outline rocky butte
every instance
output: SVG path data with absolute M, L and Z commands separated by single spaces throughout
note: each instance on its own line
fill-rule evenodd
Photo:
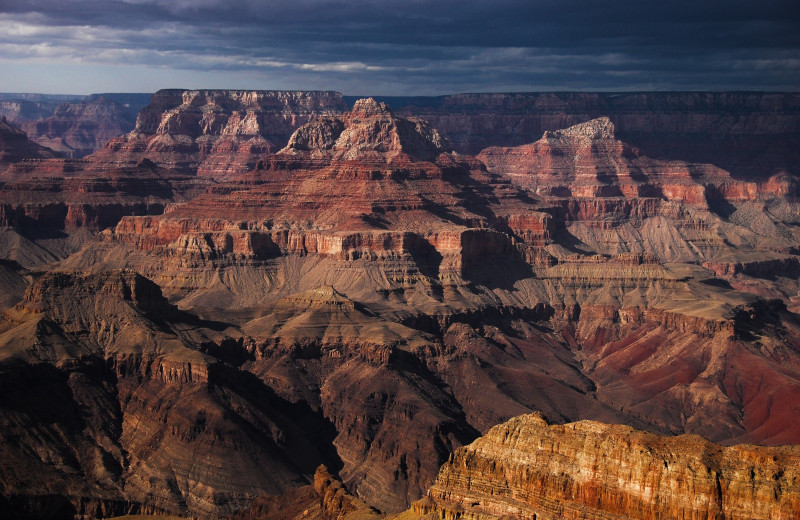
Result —
M 491 429 L 486 436 L 455 452 L 443 467 L 427 496 L 414 504 L 413 511 L 420 515 L 432 514 L 438 518 L 471 518 L 602 519 L 618 518 L 645 519 L 679 518 L 794 519 L 800 514 L 800 451 L 797 446 L 772 448 L 743 445 L 721 447 L 696 436 L 661 437 L 624 426 L 585 421 L 563 425 L 550 425 L 537 414 L 518 417 Z
M 82 160 L 17 160 L 1 175 L 3 312 L 0 316 L 0 512 L 13 517 L 100 517 L 139 512 L 212 518 L 431 515 L 441 518 L 521 516 L 585 518 L 767 517 L 766 510 L 797 514 L 797 454 L 787 444 L 800 444 L 800 318 L 797 314 L 800 239 L 796 164 L 746 177 L 719 164 L 678 156 L 666 158 L 624 140 L 611 113 L 543 130 L 526 143 L 504 142 L 467 156 L 437 126 L 374 99 L 357 100 L 350 110 L 336 92 L 160 91 L 139 115 L 136 129 Z M 793 96 L 701 97 L 706 111 L 759 100 L 760 111 L 791 107 Z M 760 135 L 765 126 L 756 123 L 744 135 Z
M 26 132 L 30 139 L 38 144 L 49 147 L 65 156 L 80 158 L 97 150 L 112 138 L 116 137 L 133 129 L 137 114 L 141 108 L 148 104 L 150 96 L 143 94 L 97 94 L 81 98 L 72 98 L 68 96 L 27 95 L 0 94 L 0 115 L 4 116 L 14 125 Z

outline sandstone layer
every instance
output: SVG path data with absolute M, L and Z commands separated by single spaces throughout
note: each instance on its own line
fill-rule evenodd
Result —
M 163 167 L 210 177 L 221 178 L 229 174 L 246 172 L 254 168 L 261 156 L 282 148 L 296 128 L 318 116 L 340 113 L 344 108 L 341 94 L 332 92 L 252 91 L 201 91 L 161 90 L 153 95 L 151 103 L 140 112 L 133 132 L 112 141 L 96 155 L 97 160 L 107 165 L 131 166 L 146 158 Z
M 414 504 L 414 512 L 444 519 L 465 518 L 606 519 L 726 518 L 731 520 L 790 519 L 800 515 L 800 450 L 796 447 L 769 448 L 744 445 L 721 447 L 696 436 L 661 437 L 624 426 L 585 421 L 561 425 L 550 425 L 539 415 L 533 414 L 516 418 L 494 428 L 470 445 L 455 452 L 444 466 L 427 496 Z

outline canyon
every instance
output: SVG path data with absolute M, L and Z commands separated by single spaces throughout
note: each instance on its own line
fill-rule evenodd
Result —
M 518 417 L 493 428 L 483 437 L 452 455 L 441 471 L 426 497 L 415 503 L 412 510 L 421 517 L 432 514 L 437 518 L 476 518 L 597 519 L 620 518 L 643 519 L 676 518 L 789 519 L 800 515 L 800 489 L 797 475 L 800 452 L 797 447 L 770 448 L 744 445 L 722 448 L 696 436 L 663 437 L 634 430 L 630 427 L 585 421 L 562 425 L 550 425 L 537 414 Z
M 80 158 L 102 148 L 109 140 L 133 129 L 139 110 L 148 104 L 151 95 L 145 94 L 98 94 L 85 97 L 0 94 L 0 115 L 26 133 L 30 139 L 36 143 L 49 148 L 64 156 Z
M 58 157 L 9 125 L 0 142 L 7 164 L 0 174 L 0 385 L 0 513 L 16 518 L 105 517 L 129 513 L 182 515 L 206 518 L 433 516 L 438 517 L 634 518 L 738 516 L 779 507 L 787 519 L 798 512 L 797 453 L 784 445 L 800 443 L 796 420 L 800 413 L 800 245 L 796 139 L 800 129 L 800 98 L 793 94 L 599 94 L 461 95 L 427 99 L 350 99 L 334 92 L 162 90 L 140 111 L 134 128 L 81 159 Z M 687 503 L 688 488 L 705 498 Z

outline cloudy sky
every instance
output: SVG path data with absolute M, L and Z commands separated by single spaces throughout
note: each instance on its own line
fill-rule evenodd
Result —
M 0 91 L 83 94 L 98 92 L 151 92 L 160 88 L 329 89 L 351 94 L 420 95 L 489 91 L 601 90 L 800 90 L 800 16 L 797 1 L 561 0 L 432 1 L 426 0 L 299 0 L 275 1 L 237 0 L 0 0 Z

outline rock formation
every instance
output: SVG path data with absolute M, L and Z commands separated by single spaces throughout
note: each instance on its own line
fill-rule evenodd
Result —
M 10 474 L 2 491 L 11 507 L 42 508 L 55 500 L 72 512 L 91 507 L 170 512 L 209 518 L 224 517 L 264 493 L 275 495 L 310 483 L 320 463 L 342 480 L 328 503 L 346 504 L 343 491 L 382 512 L 401 512 L 424 494 L 451 453 L 503 421 L 538 409 L 557 424 L 591 419 L 666 435 L 692 433 L 726 445 L 745 442 L 769 445 L 800 442 L 794 419 L 800 414 L 800 342 L 798 201 L 793 171 L 745 180 L 715 164 L 655 158 L 621 139 L 613 119 L 582 119 L 577 126 L 549 130 L 532 144 L 489 148 L 475 158 L 455 152 L 445 134 L 374 99 L 359 100 L 349 112 L 340 110 L 341 96 L 327 93 L 160 91 L 138 119 L 138 129 L 84 160 L 17 162 L 3 174 L 4 228 L 0 282 L 9 289 L 0 329 L 3 381 L 38 381 L 32 396 L 61 392 L 56 420 L 39 400 L 17 393 L 8 409 L 0 475 Z M 262 503 L 265 510 L 316 500 L 307 488 Z M 22 224 L 58 229 L 76 241 L 24 233 Z M 49 485 L 38 486 L 15 467 L 46 474 Z M 125 207 L 107 218 L 96 211 L 106 200 Z
M 28 99 L 11 99 L 0 96 L 0 117 L 4 117 L 10 121 L 19 123 L 24 122 L 34 121 L 38 119 L 47 117 L 53 113 L 56 102 L 44 103 Z
M 515 418 L 494 428 L 472 444 L 455 452 L 444 466 L 427 496 L 413 505 L 414 512 L 423 515 L 433 513 L 435 518 L 517 518 L 590 520 L 597 519 L 725 518 L 735 520 L 788 519 L 800 516 L 800 449 L 796 447 L 768 448 L 744 445 L 721 447 L 696 436 L 663 437 L 635 430 L 629 427 L 586 421 L 562 425 L 550 425 L 537 414 Z
M 728 172 L 709 164 L 694 164 L 675 161 L 660 161 L 643 156 L 640 151 L 615 138 L 615 126 L 608 118 L 603 117 L 564 129 L 545 133 L 541 139 L 531 144 L 512 148 L 486 148 L 478 157 L 491 171 L 509 176 L 518 184 L 527 188 L 539 196 L 563 199 L 609 198 L 620 197 L 646 203 L 654 199 L 682 202 L 689 205 L 715 209 L 722 205 L 778 197 L 794 192 L 790 179 L 783 177 L 776 178 L 771 182 L 758 183 L 733 179 Z
M 62 169 L 61 175 L 20 179 L 10 179 L 0 187 L 0 226 L 11 226 L 23 229 L 30 228 L 46 229 L 50 231 L 69 230 L 86 227 L 96 230 L 114 226 L 124 215 L 161 214 L 168 203 L 183 200 L 202 188 L 190 178 L 152 169 L 146 165 L 108 172 L 104 176 L 83 174 L 72 175 Z M 17 164 L 12 171 L 15 175 L 21 169 Z M 41 168 L 44 164 L 38 163 L 36 167 Z
M 730 171 L 735 178 L 746 180 L 765 179 L 785 171 L 797 176 L 798 152 L 795 145 L 799 135 L 800 96 L 796 93 L 714 92 L 582 93 L 558 92 L 560 93 L 459 94 L 434 98 L 378 98 L 388 102 L 403 116 L 413 115 L 426 120 L 446 137 L 460 153 L 475 154 L 489 146 L 518 146 L 533 142 L 546 131 L 553 131 L 606 115 L 616 127 L 619 137 L 640 149 L 648 156 L 664 160 L 681 160 L 694 163 L 711 163 Z
M 100 96 L 89 101 L 58 104 L 51 116 L 19 124 L 26 131 L 32 140 L 71 157 L 80 158 L 98 150 L 110 140 L 130 131 L 133 127 L 135 120 L 124 106 Z
M 153 95 L 152 102 L 139 113 L 134 131 L 113 141 L 95 155 L 96 159 L 106 165 L 131 166 L 146 158 L 163 167 L 215 178 L 221 178 L 233 173 L 244 173 L 254 168 L 261 157 L 284 146 L 295 129 L 315 117 L 340 113 L 344 108 L 341 94 L 332 92 L 228 91 L 201 91 L 161 90 Z
M 27 133 L 31 140 L 73 158 L 80 158 L 99 149 L 112 138 L 116 137 L 133 130 L 138 111 L 146 105 L 150 96 L 142 94 L 98 94 L 79 98 L 68 96 L 44 95 L 0 95 L 0 114 Z
M 291 520 L 295 519 L 318 520 L 381 520 L 386 517 L 350 494 L 341 482 L 333 476 L 325 466 L 319 466 L 315 472 L 312 484 L 289 491 L 277 497 L 271 496 L 263 496 L 256 499 L 249 507 L 230 516 L 227 520 Z
M 28 288 L 23 301 L 5 315 L 0 326 L 2 399 L 1 487 L 9 515 L 44 514 L 52 497 L 62 497 L 54 516 L 69 514 L 96 516 L 140 511 L 214 516 L 241 508 L 260 493 L 279 493 L 312 472 L 321 459 L 332 465 L 337 460 L 325 451 L 330 428 L 322 417 L 301 405 L 291 405 L 248 374 L 229 367 L 209 353 L 209 344 L 228 341 L 217 324 L 178 311 L 164 300 L 156 285 L 133 272 L 121 271 L 84 276 L 50 272 Z
M 39 145 L 31 141 L 24 132 L 11 126 L 4 116 L 0 121 L 0 172 L 6 169 L 11 164 L 26 159 L 40 159 L 56 157 L 58 155 L 53 150 Z

